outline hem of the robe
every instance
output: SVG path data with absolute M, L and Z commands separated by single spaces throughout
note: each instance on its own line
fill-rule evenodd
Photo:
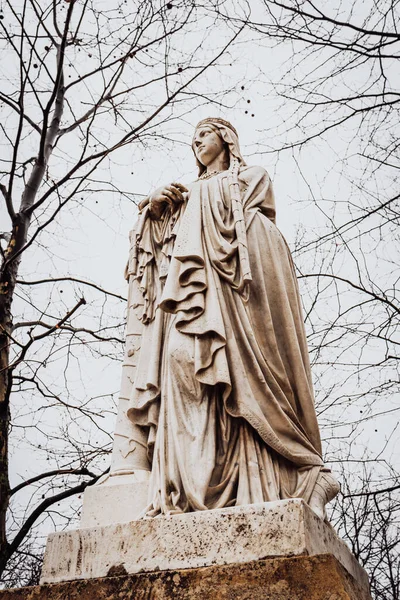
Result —
M 271 435 L 271 433 L 253 412 L 242 405 L 240 408 L 240 414 L 235 415 L 228 407 L 225 401 L 225 408 L 230 415 L 234 417 L 241 417 L 245 419 L 269 446 L 279 454 L 291 462 L 298 466 L 318 466 L 323 467 L 324 463 L 321 456 L 316 452 L 314 455 L 309 453 L 301 455 L 290 453 L 275 435 Z

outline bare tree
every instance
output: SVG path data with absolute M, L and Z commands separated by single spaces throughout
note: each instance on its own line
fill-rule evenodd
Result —
M 124 297 L 93 282 L 49 269 L 48 277 L 36 277 L 30 270 L 36 261 L 50 261 L 68 235 L 73 235 L 74 221 L 88 197 L 106 196 L 116 207 L 124 202 L 134 209 L 138 195 L 115 184 L 115 173 L 128 145 L 139 158 L 144 148 L 157 144 L 169 145 L 169 126 L 201 102 L 221 102 L 225 90 L 206 87 L 204 74 L 210 75 L 243 29 L 241 23 L 224 29 L 214 2 L 197 3 L 193 0 L 119 2 L 63 0 L 5 0 L 0 15 L 0 45 L 2 54 L 0 104 L 2 111 L 1 129 L 0 189 L 3 199 L 1 245 L 0 296 L 0 571 L 6 586 L 36 582 L 40 552 L 35 541 L 46 519 L 61 527 L 79 511 L 73 500 L 68 515 L 58 507 L 63 500 L 77 495 L 99 478 L 106 468 L 104 458 L 110 450 L 110 429 L 103 425 L 105 416 L 113 412 L 113 392 L 117 392 L 118 378 L 103 395 L 87 398 L 76 381 L 83 382 L 84 362 L 92 357 L 103 364 L 121 360 Z M 23 443 L 37 454 L 31 475 L 11 488 L 9 480 L 9 449 Z
M 337 497 L 333 511 L 333 523 L 341 535 L 348 543 L 353 553 L 361 564 L 367 569 L 370 579 L 371 592 L 376 600 L 396 600 L 400 593 L 400 536 L 399 485 L 392 483 L 398 481 L 398 476 L 389 464 L 381 464 L 382 478 L 379 485 L 373 480 L 376 476 L 376 468 L 371 469 L 371 463 L 359 463 L 356 469 L 343 468 L 341 473 L 342 487 L 341 494 Z

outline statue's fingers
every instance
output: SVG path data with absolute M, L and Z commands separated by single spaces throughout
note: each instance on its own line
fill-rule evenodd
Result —
M 180 191 L 170 186 L 168 186 L 167 190 L 171 199 L 175 202 L 173 203 L 179 204 L 183 201 L 183 197 Z
M 182 184 L 175 182 L 174 181 L 171 185 L 177 188 L 182 192 L 188 192 L 189 190 Z
M 175 196 L 179 202 L 183 202 L 184 198 L 182 192 L 178 189 L 180 188 L 175 187 L 174 184 L 171 184 L 168 188 Z
M 165 201 L 167 201 L 170 206 L 173 206 L 177 201 L 177 200 L 174 194 L 167 188 L 163 190 L 162 195 L 164 199 L 165 197 Z

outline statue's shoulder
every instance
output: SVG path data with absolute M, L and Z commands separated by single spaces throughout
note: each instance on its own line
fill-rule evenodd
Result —
M 240 179 L 247 183 L 255 179 L 257 180 L 261 180 L 264 178 L 269 179 L 269 176 L 267 172 L 264 168 L 260 166 L 251 165 L 247 165 L 240 168 L 239 175 L 239 179 Z

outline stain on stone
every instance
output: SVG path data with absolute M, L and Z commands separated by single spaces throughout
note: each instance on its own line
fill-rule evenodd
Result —
M 249 530 L 250 529 L 248 525 L 243 523 L 238 525 L 237 524 L 236 530 L 237 534 L 240 534 L 245 532 Z
M 80 536 L 79 541 L 79 546 L 77 556 L 76 569 L 77 567 L 77 573 L 79 573 L 81 572 L 82 562 L 82 557 L 83 549 L 82 540 Z
M 123 576 L 128 574 L 123 564 L 124 563 L 122 563 L 118 565 L 114 565 L 108 570 L 107 575 L 107 577 L 116 577 Z

